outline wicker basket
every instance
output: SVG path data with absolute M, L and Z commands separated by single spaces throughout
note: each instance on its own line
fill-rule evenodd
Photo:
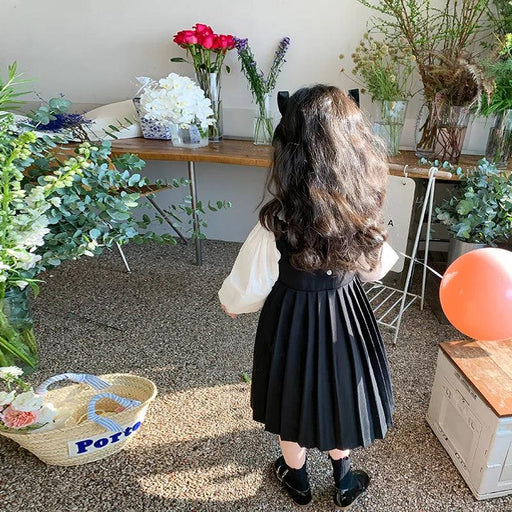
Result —
M 59 411 L 63 411 L 64 417 L 61 415 L 59 427 L 52 430 L 28 433 L 15 433 L 11 431 L 0 431 L 6 437 L 10 438 L 48 464 L 65 466 L 78 465 L 99 460 L 120 451 L 133 436 L 142 424 L 149 404 L 157 394 L 156 385 L 148 379 L 128 374 L 110 374 L 97 377 L 80 374 L 64 374 L 50 379 L 37 388 L 36 392 L 44 395 L 44 401 L 50 403 Z M 74 380 L 82 383 L 47 391 L 48 385 L 59 380 Z M 125 410 L 117 412 L 121 405 Z

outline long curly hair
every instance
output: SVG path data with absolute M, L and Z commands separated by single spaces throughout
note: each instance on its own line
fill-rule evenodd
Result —
M 284 115 L 276 128 L 273 140 L 274 152 L 273 162 L 267 179 L 266 188 L 273 198 L 262 207 L 259 217 L 263 226 L 274 233 L 277 239 L 284 235 L 293 249 L 289 262 L 297 269 L 313 272 L 330 270 L 335 273 L 373 269 L 377 264 L 381 247 L 386 238 L 381 218 L 388 174 L 387 157 L 383 144 L 373 135 L 371 128 L 354 101 L 338 88 L 325 85 L 316 85 L 309 88 L 301 88 L 290 97 Z

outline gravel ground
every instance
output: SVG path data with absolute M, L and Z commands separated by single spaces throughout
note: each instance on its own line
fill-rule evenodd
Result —
M 124 274 L 121 259 L 114 253 L 66 264 L 46 276 L 34 308 L 42 368 L 30 377 L 34 384 L 56 373 L 75 371 L 92 373 L 129 372 L 150 378 L 158 385 L 159 395 L 149 411 L 144 427 L 125 450 L 107 459 L 86 465 L 66 468 L 46 465 L 5 437 L 0 439 L 0 510 L 7 512 L 113 511 L 118 512 L 145 511 L 290 511 L 298 509 L 277 486 L 267 469 L 278 454 L 277 440 L 250 419 L 249 386 L 240 375 L 250 370 L 257 315 L 244 315 L 233 321 L 221 312 L 215 295 L 235 257 L 240 244 L 210 241 L 204 244 L 204 266 L 193 266 L 193 247 L 131 246 L 125 250 L 134 273 Z M 385 338 L 391 363 L 396 403 L 395 425 L 384 441 L 379 441 L 367 449 L 353 452 L 354 466 L 365 469 L 372 477 L 371 489 L 352 510 L 361 511 L 453 512 L 458 511 L 512 511 L 512 496 L 477 502 L 424 419 L 436 366 L 437 343 L 461 337 L 451 327 L 440 325 L 431 312 L 413 308 L 406 314 L 398 345 L 392 347 L 389 333 Z M 304 510 L 333 511 L 330 465 L 325 454 L 312 450 L 309 455 L 309 471 L 315 499 Z

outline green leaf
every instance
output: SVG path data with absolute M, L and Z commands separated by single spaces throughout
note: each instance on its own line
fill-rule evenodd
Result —
M 92 239 L 96 239 L 100 237 L 101 236 L 101 232 L 99 229 L 95 228 L 94 228 L 89 231 L 89 234 Z
M 59 113 L 63 113 L 67 112 L 71 105 L 71 101 L 68 100 L 61 97 L 57 98 L 53 98 L 49 100 L 49 107 L 54 111 Z
M 128 180 L 128 184 L 130 187 L 136 185 L 139 181 L 141 178 L 140 174 L 136 174 L 138 173 L 131 175 L 129 179 Z

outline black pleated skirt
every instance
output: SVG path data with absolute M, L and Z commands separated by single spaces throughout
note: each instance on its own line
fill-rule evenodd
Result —
M 264 424 L 266 430 L 280 435 L 283 440 L 296 442 L 304 447 L 316 447 L 323 451 L 334 449 L 348 449 L 369 445 L 376 439 L 382 439 L 392 423 L 393 401 L 388 360 L 376 320 L 358 278 L 353 273 L 338 277 L 320 273 L 311 274 L 293 269 L 282 256 L 279 277 L 261 311 L 255 344 L 251 394 L 251 403 L 254 419 Z

